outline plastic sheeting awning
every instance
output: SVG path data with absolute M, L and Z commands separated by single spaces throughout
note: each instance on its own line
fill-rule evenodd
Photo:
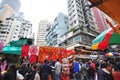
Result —
M 5 54 L 11 54 L 20 55 L 21 53 L 21 51 L 22 47 L 9 46 L 6 46 L 2 49 L 2 53 Z

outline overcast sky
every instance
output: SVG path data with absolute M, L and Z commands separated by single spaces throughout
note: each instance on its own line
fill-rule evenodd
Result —
M 51 22 L 53 22 L 54 18 L 56 17 L 59 12 L 61 12 L 65 14 L 67 14 L 67 0 L 21 0 L 21 7 L 20 11 L 24 13 L 25 15 L 25 19 L 31 21 L 33 25 L 33 32 L 35 32 L 35 34 L 36 34 L 39 22 L 41 21 L 39 20 L 44 20 L 46 19 Z

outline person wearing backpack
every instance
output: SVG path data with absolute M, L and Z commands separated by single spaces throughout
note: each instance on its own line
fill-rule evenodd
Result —
M 30 69 L 26 74 L 24 80 L 40 80 L 40 77 L 38 72 L 37 71 L 37 65 L 35 64 L 33 64 Z
M 30 80 L 40 80 L 39 72 L 38 74 L 37 71 L 37 65 L 34 64 L 32 67 L 31 78 Z

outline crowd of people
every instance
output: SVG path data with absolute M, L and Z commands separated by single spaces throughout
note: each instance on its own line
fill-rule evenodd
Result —
M 0 66 L 0 80 L 120 80 L 120 63 L 119 61 L 107 60 L 98 60 L 100 59 L 92 60 L 83 60 L 75 58 L 75 59 L 70 60 L 66 58 L 65 58 L 61 61 L 60 62 L 58 58 L 56 61 L 50 60 L 51 61 L 45 60 L 43 61 L 45 62 L 30 63 L 25 59 L 23 59 L 21 65 L 19 67 L 14 64 L 8 64 L 6 60 L 2 60 Z

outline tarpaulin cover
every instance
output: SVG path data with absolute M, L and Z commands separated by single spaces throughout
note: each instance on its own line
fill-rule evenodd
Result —
M 20 55 L 21 53 L 22 47 L 9 46 L 5 46 L 2 50 L 2 53 L 5 54 L 11 54 Z
M 13 46 L 21 46 L 27 44 L 28 44 L 28 40 L 26 39 L 20 39 L 22 40 L 12 41 L 11 40 L 10 45 Z

